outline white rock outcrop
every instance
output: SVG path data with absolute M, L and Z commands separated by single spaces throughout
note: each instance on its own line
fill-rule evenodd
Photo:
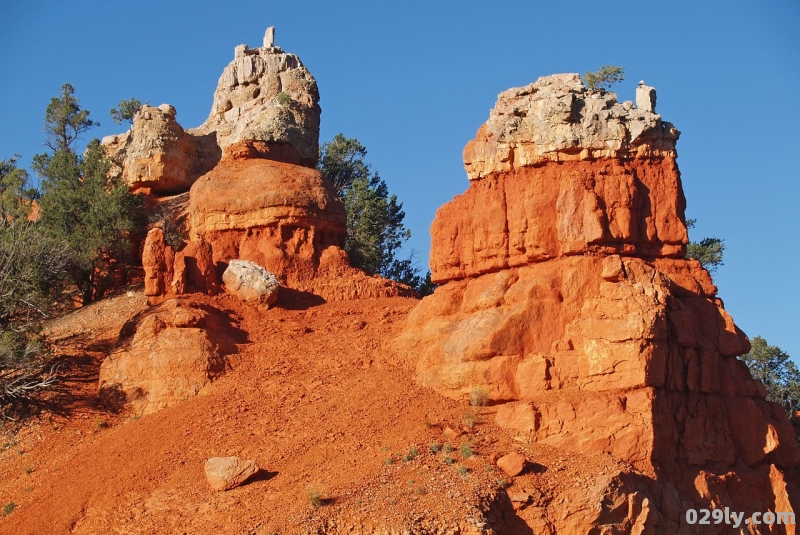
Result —
M 590 92 L 583 84 L 578 74 L 558 74 L 539 78 L 536 82 L 523 87 L 510 89 L 500 94 L 487 122 L 479 130 L 475 139 L 469 142 L 464 150 L 465 167 L 470 180 L 479 179 L 493 172 L 501 172 L 551 161 L 585 160 L 629 154 L 633 156 L 674 153 L 679 131 L 655 113 L 655 89 L 642 85 L 637 92 L 637 108 L 630 102 L 618 103 L 616 93 L 600 91 Z
M 176 193 L 186 191 L 198 177 L 207 172 L 220 160 L 221 152 L 212 135 L 192 135 L 186 132 L 177 121 L 175 108 L 167 103 L 156 107 L 143 105 L 134 116 L 131 130 L 122 134 L 107 136 L 102 141 L 112 162 L 111 175 L 120 176 L 134 191 L 143 190 L 160 194 Z
M 224 69 L 215 92 L 211 113 L 202 126 L 189 131 L 195 135 L 215 133 L 217 142 L 222 149 L 243 141 L 257 141 L 291 145 L 297 153 L 301 165 L 315 167 L 318 158 L 320 113 L 319 94 L 316 81 L 296 55 L 287 53 L 269 41 L 274 38 L 274 29 L 270 27 L 265 34 L 263 47 L 251 49 L 244 45 L 235 47 L 234 60 Z
M 269 27 L 264 37 L 264 47 L 251 49 L 245 44 L 235 47 L 233 60 L 223 71 L 218 83 L 209 117 L 200 127 L 184 130 L 177 121 L 175 108 L 166 104 L 156 107 L 145 105 L 135 114 L 131 130 L 121 134 L 108 136 L 102 141 L 113 163 L 111 176 L 121 176 L 132 189 L 158 194 L 173 194 L 187 191 L 198 178 L 213 168 L 225 154 L 234 157 L 257 157 L 315 168 L 318 159 L 320 113 L 318 88 L 315 80 L 296 55 L 287 53 L 274 44 L 274 27 Z

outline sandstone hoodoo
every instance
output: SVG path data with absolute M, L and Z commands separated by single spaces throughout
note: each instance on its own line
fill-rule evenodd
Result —
M 765 401 L 763 387 L 752 379 L 744 363 L 735 358 L 749 351 L 749 342 L 724 309 L 709 275 L 696 260 L 686 260 L 685 202 L 676 160 L 677 130 L 655 113 L 655 90 L 640 83 L 636 102 L 617 103 L 614 93 L 587 91 L 576 74 L 547 76 L 530 85 L 502 92 L 488 120 L 463 150 L 470 187 L 438 211 L 432 226 L 431 279 L 441 285 L 412 311 L 398 344 L 418 356 L 417 380 L 451 398 L 466 398 L 474 387 L 487 388 L 491 402 L 497 405 L 497 422 L 538 442 L 578 453 L 604 452 L 635 467 L 635 472 L 608 481 L 642 502 L 630 522 L 650 533 L 677 533 L 687 508 L 728 507 L 746 512 L 795 506 L 798 495 L 790 474 L 800 461 L 792 427 L 781 408 Z M 597 511 L 580 520 L 580 533 L 615 523 Z M 556 523 L 556 533 L 577 533 L 577 527 Z M 599 494 L 619 492 L 608 487 Z
M 187 244 L 178 248 L 169 245 L 162 230 L 150 232 L 144 247 L 145 291 L 152 305 L 171 297 L 194 292 L 214 294 L 222 290 L 222 276 L 232 260 L 251 261 L 275 275 L 283 286 L 319 296 L 327 300 L 412 295 L 410 288 L 351 268 L 346 254 L 340 249 L 345 237 L 345 210 L 327 178 L 315 169 L 319 148 L 319 95 L 315 80 L 297 57 L 274 45 L 274 28 L 265 35 L 263 48 L 236 47 L 233 60 L 221 75 L 209 118 L 199 127 L 185 132 L 175 120 L 175 109 L 165 104 L 156 108 L 145 106 L 135 115 L 132 131 L 103 140 L 117 168 L 132 189 L 146 191 L 157 197 L 188 191 L 188 202 L 174 203 L 185 208 L 170 219 L 186 221 Z

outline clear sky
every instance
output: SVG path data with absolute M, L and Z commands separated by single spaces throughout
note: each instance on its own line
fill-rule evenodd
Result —
M 276 45 L 298 55 L 316 78 L 321 94 L 323 142 L 339 132 L 359 139 L 369 150 L 368 159 L 404 204 L 412 246 L 426 265 L 430 246 L 429 227 L 437 208 L 469 186 L 461 161 L 462 148 L 488 116 L 498 93 L 510 87 L 525 85 L 546 74 L 594 70 L 605 63 L 625 66 L 626 81 L 615 89 L 621 100 L 633 100 L 635 85 L 641 78 L 658 90 L 658 112 L 682 132 L 677 151 L 688 205 L 687 216 L 698 220 L 692 239 L 715 236 L 726 240 L 725 263 L 714 276 L 727 309 L 748 336 L 760 335 L 800 360 L 800 172 L 797 164 L 800 118 L 800 4 L 796 0 L 631 2 L 485 1 L 328 2 L 140 1 L 35 0 L 0 4 L 0 74 L 0 159 L 19 153 L 26 168 L 34 154 L 42 151 L 44 109 L 63 83 L 72 83 L 82 104 L 102 126 L 92 132 L 98 137 L 125 130 L 112 122 L 107 112 L 121 99 L 134 96 L 155 105 L 168 102 L 177 108 L 179 121 L 186 129 L 201 124 L 209 113 L 216 82 L 238 43 L 260 46 L 265 27 L 276 25 Z

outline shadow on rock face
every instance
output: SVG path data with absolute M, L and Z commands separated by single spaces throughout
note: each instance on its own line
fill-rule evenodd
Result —
M 181 402 L 200 393 L 207 385 L 224 374 L 227 367 L 225 356 L 239 351 L 237 346 L 248 342 L 248 334 L 236 326 L 236 320 L 230 311 L 224 312 L 199 298 L 189 299 L 172 299 L 140 314 L 122 327 L 117 345 L 101 365 L 99 377 L 99 396 L 102 403 L 117 412 L 126 407 L 138 414 L 147 414 Z
M 322 297 L 313 293 L 285 287 L 281 287 L 276 306 L 288 310 L 306 310 L 312 307 L 319 306 L 327 302 Z
M 507 493 L 501 491 L 490 505 L 489 509 L 486 511 L 485 516 L 488 521 L 490 526 L 499 534 L 506 535 L 534 535 L 533 529 L 517 514 Z

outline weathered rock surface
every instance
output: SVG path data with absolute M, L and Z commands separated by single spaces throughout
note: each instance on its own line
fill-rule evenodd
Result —
M 165 103 L 157 107 L 145 105 L 135 114 L 132 129 L 125 133 L 106 137 L 102 141 L 113 163 L 111 174 L 122 177 L 132 190 L 161 195 L 185 192 L 198 178 L 212 169 L 225 153 L 233 157 L 264 158 L 314 168 L 318 160 L 320 107 L 319 94 L 315 80 L 296 55 L 290 54 L 275 46 L 251 49 L 244 44 L 235 48 L 233 61 L 224 69 L 219 81 L 209 117 L 201 126 L 185 131 L 177 121 L 175 108 Z
M 206 385 L 225 371 L 224 355 L 235 352 L 234 331 L 225 315 L 210 307 L 183 303 L 179 300 L 172 299 L 155 308 L 137 322 L 132 338 L 125 340 L 105 360 L 101 366 L 99 377 L 99 397 L 104 404 L 116 410 L 126 408 L 135 414 L 148 414 L 181 402 L 200 393 Z
M 312 273 L 323 249 L 342 242 L 345 230 L 345 214 L 343 205 L 336 197 L 329 182 L 318 171 L 300 166 L 260 159 L 245 160 L 224 160 L 212 171 L 196 182 L 190 193 L 190 241 L 203 240 L 212 245 L 215 262 L 243 259 L 253 261 L 281 278 L 291 271 L 298 276 Z
M 188 213 L 190 231 L 189 242 L 182 251 L 173 254 L 156 231 L 147 237 L 144 262 L 146 278 L 149 282 L 145 293 L 153 304 L 171 296 L 194 292 L 217 293 L 220 288 L 220 277 L 230 261 L 239 259 L 253 262 L 276 275 L 281 285 L 332 300 L 413 295 L 413 291 L 404 285 L 378 277 L 370 276 L 350 266 L 346 253 L 339 248 L 345 236 L 345 213 L 328 180 L 315 170 L 297 165 L 265 159 L 227 155 L 214 169 L 199 179 L 191 188 Z M 175 256 L 171 270 L 166 261 L 171 255 Z
M 212 132 L 208 135 L 192 135 L 184 131 L 177 121 L 175 108 L 167 104 L 156 107 L 145 105 L 135 114 L 132 128 L 127 133 L 105 137 L 102 142 L 113 164 L 112 175 L 121 176 L 132 190 L 158 194 L 166 194 L 186 191 L 197 178 L 214 167 L 221 157 L 221 151 Z
M 260 159 L 234 160 L 225 159 L 215 169 L 196 182 L 190 193 L 190 241 L 209 243 L 215 264 L 227 263 L 234 259 L 248 260 L 261 266 L 278 277 L 285 284 L 296 289 L 300 283 L 315 279 L 323 250 L 343 242 L 345 230 L 345 214 L 343 205 L 336 197 L 329 182 L 318 171 L 300 166 Z
M 578 74 L 559 74 L 540 78 L 534 83 L 521 88 L 512 88 L 500 94 L 487 122 L 479 129 L 475 139 L 469 142 L 464 149 L 464 163 L 470 180 L 480 179 L 494 173 L 511 171 L 548 162 L 589 161 L 601 158 L 667 156 L 675 156 L 675 145 L 680 133 L 669 123 L 665 122 L 652 110 L 632 107 L 630 103 L 617 103 L 615 94 L 610 92 L 589 92 L 582 83 Z
M 274 145 L 288 145 L 294 149 L 301 165 L 313 168 L 317 163 L 320 113 L 318 88 L 315 80 L 296 55 L 287 53 L 278 47 L 273 46 L 251 49 L 244 45 L 236 47 L 234 59 L 224 70 L 218 82 L 210 115 L 203 125 L 190 131 L 194 135 L 207 135 L 214 134 L 220 147 L 225 148 L 243 141 L 256 141 Z
M 678 497 L 674 489 L 661 492 L 656 485 L 648 485 L 647 481 L 635 474 L 624 473 L 600 475 L 589 488 L 580 487 L 567 492 L 563 497 L 565 506 L 561 515 L 555 515 L 552 533 L 613 533 L 637 535 L 650 534 L 687 534 L 694 533 L 691 528 L 678 531 L 679 523 L 668 520 L 659 511 L 656 505 L 656 501 L 650 493 L 653 492 L 665 502 Z M 679 501 L 677 507 L 682 507 Z
M 468 190 L 440 209 L 432 225 L 431 278 L 441 285 L 412 311 L 398 343 L 402 351 L 418 355 L 417 378 L 423 384 L 453 398 L 467 398 L 475 387 L 486 389 L 497 407 L 496 422 L 543 444 L 586 455 L 604 452 L 635 467 L 637 479 L 613 478 L 599 484 L 592 494 L 567 498 L 588 507 L 575 506 L 549 530 L 553 533 L 583 533 L 602 526 L 610 533 L 695 533 L 680 521 L 687 508 L 729 507 L 741 511 L 775 510 L 779 503 L 793 511 L 799 496 L 792 474 L 800 459 L 793 428 L 781 408 L 764 400 L 765 390 L 737 357 L 749 351 L 749 341 L 725 310 L 708 272 L 696 261 L 685 259 L 684 198 L 675 154 L 676 129 L 655 115 L 655 90 L 641 84 L 637 92 L 638 107 L 617 104 L 613 93 L 588 93 L 575 75 L 557 75 L 502 93 L 488 121 L 463 151 L 470 184 Z
M 229 490 L 238 486 L 257 473 L 259 469 L 256 462 L 251 460 L 244 460 L 232 455 L 231 457 L 214 457 L 209 459 L 205 464 L 205 473 L 210 486 L 215 490 L 220 491 Z
M 254 262 L 242 260 L 231 260 L 222 277 L 226 291 L 244 302 L 250 303 L 266 309 L 277 300 L 280 284 L 276 276 Z
M 155 297 L 176 293 L 172 287 L 174 276 L 175 253 L 171 246 L 166 245 L 164 233 L 161 228 L 153 228 L 148 232 L 143 249 L 142 263 L 145 274 L 144 281 L 144 295 L 151 299 Z

